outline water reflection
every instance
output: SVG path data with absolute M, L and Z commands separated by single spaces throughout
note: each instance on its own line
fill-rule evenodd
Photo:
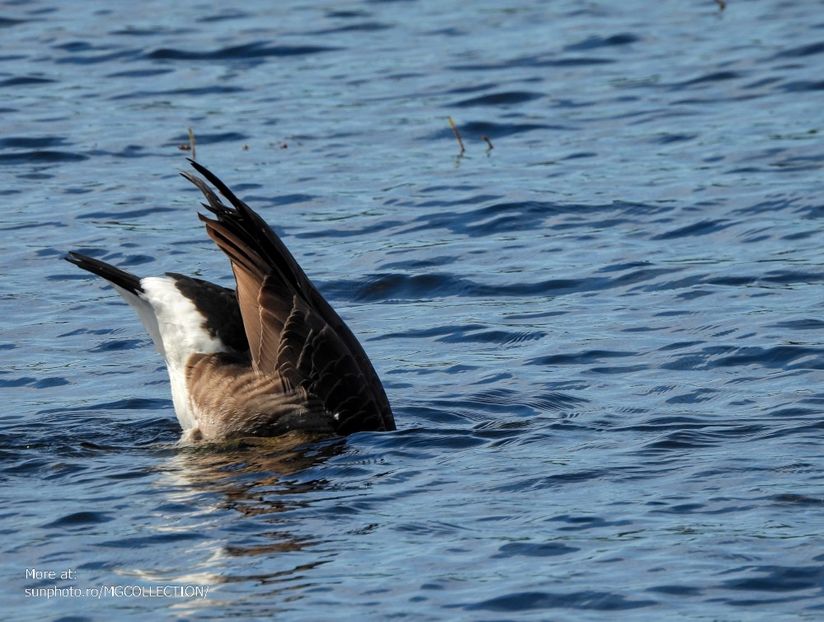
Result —
M 259 484 L 277 482 L 279 477 L 292 475 L 322 463 L 330 457 L 339 454 L 345 446 L 345 439 L 328 439 L 301 433 L 294 432 L 279 437 L 269 438 L 248 438 L 219 443 L 207 443 L 183 447 L 174 455 L 164 469 L 176 474 L 192 485 L 213 486 L 235 480 L 237 475 L 260 475 L 261 479 L 254 482 Z
M 317 439 L 304 434 L 290 434 L 283 437 L 268 439 L 245 439 L 224 443 L 175 448 L 157 468 L 161 475 L 155 485 L 163 490 L 163 501 L 158 511 L 172 514 L 163 518 L 157 528 L 165 534 L 186 532 L 199 538 L 184 544 L 187 551 L 178 558 L 189 560 L 185 569 L 174 559 L 166 559 L 161 569 L 126 571 L 127 575 L 154 584 L 166 583 L 209 586 L 209 598 L 177 603 L 175 609 L 186 613 L 235 598 L 233 592 L 245 592 L 249 583 L 259 586 L 276 583 L 278 592 L 289 588 L 293 582 L 306 583 L 305 572 L 329 562 L 329 553 L 307 551 L 318 540 L 313 536 L 293 533 L 289 528 L 295 518 L 286 516 L 292 511 L 310 507 L 308 494 L 325 489 L 327 482 L 308 473 L 345 449 L 345 439 Z M 163 554 L 174 556 L 174 550 Z

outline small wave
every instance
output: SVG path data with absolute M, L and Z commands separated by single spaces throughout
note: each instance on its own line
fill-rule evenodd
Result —
M 239 87 L 226 85 L 217 84 L 204 87 L 191 87 L 171 89 L 158 91 L 146 90 L 131 90 L 127 93 L 117 95 L 110 97 L 113 101 L 129 99 L 164 97 L 176 97 L 187 96 L 191 97 L 217 95 L 230 95 L 245 92 L 245 89 Z M 197 138 L 198 143 L 202 144 L 202 136 L 198 133 Z M 187 134 L 181 142 L 188 142 L 188 136 Z
M 196 141 L 198 145 L 214 144 L 218 144 L 226 142 L 239 142 L 248 140 L 249 136 L 239 132 L 232 131 L 230 132 L 206 133 L 198 133 L 196 136 Z M 189 139 L 187 134 L 179 134 L 166 143 L 167 146 L 178 145 L 182 143 L 187 143 Z M 239 191 L 244 188 L 235 188 Z
M 796 566 L 764 565 L 762 566 L 748 566 L 735 570 L 739 573 L 746 573 L 750 576 L 739 577 L 725 580 L 722 584 L 729 589 L 736 590 L 773 593 L 788 592 L 795 592 L 805 590 L 818 590 L 824 580 L 824 566 L 819 565 L 809 566 Z
M 697 587 L 681 585 L 673 585 L 665 584 L 663 585 L 650 587 L 646 589 L 649 592 L 680 596 L 697 596 L 703 593 L 703 590 Z
M 499 547 L 498 552 L 491 557 L 496 558 L 507 558 L 516 556 L 531 557 L 554 557 L 576 552 L 581 548 L 566 545 L 561 543 L 551 542 L 536 543 L 532 542 L 510 542 Z
M 176 542 L 200 540 L 205 539 L 206 536 L 193 531 L 180 531 L 174 532 L 158 533 L 146 536 L 142 536 L 126 537 L 115 540 L 108 540 L 97 543 L 96 546 L 110 548 L 139 549 L 148 547 L 169 545 Z M 151 472 L 143 472 L 142 475 L 148 477 Z
M 47 147 L 53 147 L 65 145 L 67 142 L 65 138 L 57 136 L 31 137 L 24 136 L 12 136 L 4 138 L 0 138 L 0 149 L 16 148 L 29 149 L 41 149 Z
M 558 219 L 557 226 L 565 228 L 570 226 L 562 218 L 576 217 L 586 213 L 589 227 L 594 222 L 601 226 L 614 226 L 624 222 L 634 222 L 640 212 L 651 215 L 657 213 L 658 209 L 648 205 L 619 202 L 590 205 L 531 200 L 518 202 L 506 201 L 481 206 L 470 211 L 439 210 L 417 217 L 410 228 L 404 230 L 405 233 L 436 228 L 444 228 L 456 233 L 473 236 L 493 235 L 508 231 L 531 230 L 539 226 L 550 227 L 555 224 L 551 219 Z M 449 205 L 480 204 L 498 198 L 479 195 L 469 202 L 456 202 Z M 448 205 L 435 204 L 439 207 Z
M 127 339 L 125 340 L 113 340 L 105 342 L 89 350 L 89 352 L 106 352 L 128 350 L 132 350 L 141 347 L 145 344 L 145 340 Z
M 131 410 L 154 410 L 167 409 L 171 406 L 171 401 L 167 399 L 129 397 L 119 400 L 89 404 L 77 409 L 55 408 L 38 411 L 37 415 L 74 414 L 81 414 L 88 411 Z
M 41 526 L 44 528 L 62 528 L 88 525 L 105 523 L 114 520 L 111 515 L 105 512 L 83 511 L 67 514 Z
M 535 331 L 513 332 L 501 330 L 483 330 L 483 331 L 459 334 L 452 334 L 441 337 L 437 340 L 447 343 L 469 343 L 474 342 L 507 344 L 538 340 L 544 337 L 546 333 L 539 331 Z
M 631 357 L 636 356 L 636 353 L 628 351 L 587 350 L 582 352 L 567 354 L 558 354 L 541 357 L 530 360 L 527 364 L 552 366 L 563 365 L 589 365 L 593 363 L 600 363 L 606 359 Z
M 362 22 L 359 23 L 325 29 L 315 31 L 307 34 L 320 35 L 324 35 L 354 32 L 377 32 L 393 28 L 390 25 L 379 22 Z
M 69 384 L 69 382 L 66 378 L 59 376 L 55 376 L 38 378 L 26 376 L 16 378 L 0 380 L 0 387 L 8 388 L 19 387 L 30 387 L 40 389 L 62 386 Z
M 306 45 L 288 45 L 274 46 L 258 42 L 242 45 L 225 47 L 209 51 L 195 51 L 172 48 L 160 48 L 148 53 L 147 58 L 154 60 L 216 60 L 249 59 L 272 57 L 285 57 L 309 55 L 334 51 L 340 48 Z
M 563 50 L 572 51 L 578 51 L 595 49 L 605 47 L 614 47 L 627 45 L 641 41 L 641 38 L 631 33 L 621 33 L 607 37 L 591 36 L 577 43 L 565 46 Z
M 388 333 L 374 337 L 371 341 L 378 341 L 386 339 L 418 339 L 432 337 L 437 337 L 436 341 L 447 343 L 469 343 L 473 342 L 488 343 L 499 343 L 503 345 L 542 339 L 547 334 L 542 331 L 521 331 L 491 330 L 483 324 L 469 324 L 461 326 L 439 326 L 432 328 L 408 330 L 394 333 Z
M 325 12 L 326 17 L 341 19 L 351 19 L 366 18 L 370 16 L 369 12 L 363 10 L 343 9 L 330 9 Z
M 144 69 L 130 70 L 119 71 L 107 74 L 106 78 L 145 78 L 163 75 L 174 72 L 174 69 L 168 68 L 148 68 Z
M 528 414 L 535 416 L 547 411 L 556 411 L 566 409 L 586 403 L 585 399 L 556 391 L 540 394 L 534 397 L 525 395 L 520 391 L 500 389 L 490 389 L 474 395 L 469 398 L 470 402 L 481 405 L 494 406 L 501 406 L 506 408 L 519 407 L 525 407 L 533 412 Z
M 212 23 L 232 20 L 245 18 L 249 16 L 248 13 L 235 9 L 228 9 L 216 14 L 200 17 L 196 21 L 200 23 Z
M 154 214 L 176 211 L 172 208 L 162 207 L 150 207 L 127 211 L 99 211 L 81 214 L 77 218 L 86 219 L 103 219 L 107 218 L 122 219 L 138 218 Z
M 523 91 L 511 91 L 509 92 L 500 92 L 461 100 L 448 105 L 448 107 L 455 107 L 459 108 L 489 106 L 505 106 L 518 104 L 534 100 L 542 97 L 542 94 L 533 92 Z
M 707 83 L 721 82 L 735 79 L 745 76 L 742 73 L 734 71 L 719 71 L 705 74 L 673 85 L 675 87 L 685 87 Z
M 21 76 L 19 77 L 9 78 L 5 80 L 0 80 L 0 88 L 6 87 L 33 85 L 48 84 L 56 82 L 52 79 L 33 76 Z
M 117 50 L 119 51 L 106 52 L 99 54 L 71 54 L 68 56 L 55 59 L 53 62 L 57 64 L 65 64 L 88 65 L 106 63 L 113 61 L 120 61 L 137 57 L 138 50 Z
M 706 235 L 720 231 L 732 226 L 732 222 L 722 219 L 715 220 L 703 220 L 699 222 L 684 226 L 656 235 L 651 239 L 660 240 L 666 240 L 686 237 Z
M 493 139 L 540 130 L 568 130 L 568 127 L 538 123 L 499 123 L 475 121 L 460 124 L 460 131 L 464 138 L 475 140 L 480 140 L 483 135 Z M 447 128 L 430 134 L 425 137 L 426 141 L 438 139 L 454 139 L 453 131 Z
M 674 133 L 664 133 L 656 136 L 649 142 L 656 144 L 663 144 L 661 145 L 669 144 L 686 142 L 694 139 L 698 137 L 698 134 Z
M 345 228 L 339 225 L 334 229 L 326 229 L 315 231 L 298 233 L 293 236 L 299 239 L 330 238 L 362 237 L 369 234 L 379 232 L 396 227 L 402 223 L 398 221 L 380 220 L 361 227 L 353 228 Z
M 714 389 L 704 388 L 700 388 L 681 394 L 677 395 L 667 399 L 665 403 L 672 404 L 695 404 L 712 400 L 718 395 L 718 391 Z
M 770 326 L 780 328 L 788 328 L 794 330 L 819 330 L 824 329 L 824 321 L 813 318 L 806 318 L 798 320 L 789 320 L 775 323 Z
M 645 444 L 638 452 L 641 455 L 645 455 L 670 452 L 678 452 L 722 445 L 732 436 L 744 439 L 749 438 L 761 429 L 757 427 L 746 427 L 744 431 L 735 429 L 733 425 L 730 429 L 702 429 L 698 428 L 688 429 L 675 429 L 664 434 L 658 438 Z
M 2 17 L 0 17 L 0 27 L 4 28 L 14 26 L 21 24 L 26 23 L 26 20 L 17 19 Z
M 824 41 L 791 48 L 778 53 L 774 58 L 801 58 L 824 53 Z
M 824 498 L 820 497 L 813 497 L 801 494 L 785 493 L 781 493 L 770 496 L 770 500 L 777 504 L 784 505 L 784 504 L 806 506 L 815 506 L 820 507 L 824 506 Z
M 792 369 L 813 369 L 817 370 L 824 369 L 824 348 L 819 348 L 789 345 L 782 345 L 769 348 L 758 347 L 754 346 L 738 348 L 732 354 L 715 359 L 709 363 L 709 367 L 723 367 L 757 365 L 771 368 Z
M 0 165 L 5 164 L 11 165 L 29 163 L 33 163 L 37 164 L 48 163 L 77 162 L 87 160 L 88 156 L 80 153 L 51 150 L 35 150 L 31 151 L 10 153 L 0 153 Z
M 782 89 L 788 92 L 820 91 L 824 89 L 824 81 L 791 81 L 793 82 L 788 82 L 782 85 Z
M 551 67 L 573 67 L 608 64 L 615 62 L 613 59 L 600 57 L 568 57 L 546 56 L 525 56 L 505 61 L 494 63 L 472 63 L 452 65 L 448 69 L 459 71 L 483 71 L 504 70 L 519 67 L 530 67 L 534 68 Z
M 510 283 L 499 285 L 486 284 L 444 273 L 433 273 L 414 275 L 390 273 L 370 276 L 363 281 L 334 281 L 323 287 L 323 291 L 328 291 L 340 297 L 358 301 L 399 300 L 418 300 L 440 298 L 452 296 L 495 297 L 526 296 L 539 294 L 550 295 L 560 295 L 603 288 L 609 280 L 603 279 L 551 279 L 534 282 Z
M 541 591 L 543 592 L 519 592 L 496 597 L 463 607 L 469 610 L 480 610 L 502 612 L 518 612 L 559 608 L 576 610 L 617 611 L 646 607 L 656 605 L 657 601 L 646 599 L 633 599 L 620 594 L 596 591 L 556 592 Z

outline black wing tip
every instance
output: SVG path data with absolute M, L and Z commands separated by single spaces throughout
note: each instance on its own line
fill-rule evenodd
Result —
M 68 253 L 62 256 L 62 259 L 76 265 L 81 266 L 82 262 L 90 258 L 74 251 L 69 251 Z
M 213 174 L 204 167 L 197 167 L 196 170 L 207 178 L 205 180 L 189 171 L 180 171 L 180 175 L 199 189 L 206 199 L 207 203 L 201 202 L 201 206 L 218 216 L 219 221 L 239 213 L 238 207 L 238 203 L 241 203 L 221 181 Z M 210 185 L 210 183 L 225 197 L 231 202 L 235 209 L 226 206 Z M 198 164 L 190 159 L 193 165 Z
M 206 167 L 190 158 L 186 158 L 190 164 L 198 173 L 202 175 L 219 190 L 221 190 L 221 186 L 225 186 L 217 176 Z M 184 176 L 192 174 L 184 171 Z
M 249 207 L 235 195 L 229 187 L 216 175 L 206 167 L 190 158 L 187 158 L 193 168 L 199 173 L 205 177 L 207 181 L 215 187 L 219 193 L 229 201 L 238 212 L 251 211 Z
M 135 294 L 144 292 L 138 277 L 105 262 L 75 251 L 70 251 L 62 258 L 65 260 L 108 281 L 113 284 Z
M 194 179 L 194 175 L 188 171 L 184 170 L 180 170 L 179 172 L 178 170 L 179 175 L 191 182 L 195 183 Z
M 197 162 L 194 159 L 186 157 L 187 160 L 193 168 L 201 174 L 208 178 L 213 177 L 217 177 L 208 168 Z

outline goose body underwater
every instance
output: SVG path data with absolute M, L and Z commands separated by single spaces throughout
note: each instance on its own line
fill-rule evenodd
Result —
M 379 378 L 356 337 L 311 282 L 282 241 L 256 213 L 204 166 L 190 161 L 202 178 L 187 172 L 180 173 L 202 192 L 207 202 L 201 203 L 215 218 L 198 214 L 209 236 L 228 257 L 236 282 L 236 291 L 203 280 L 169 272 L 163 276 L 141 278 L 94 258 L 70 251 L 66 260 L 107 280 L 135 311 L 167 364 L 175 411 L 186 440 L 220 440 L 252 436 L 267 437 L 297 431 L 326 436 L 343 435 L 359 431 L 395 430 L 393 413 Z

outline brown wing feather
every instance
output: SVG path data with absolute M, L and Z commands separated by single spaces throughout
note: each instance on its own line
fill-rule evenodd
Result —
M 296 296 L 292 300 L 292 310 L 283 326 L 278 354 L 278 373 L 293 385 L 301 387 L 311 395 L 317 396 L 337 417 L 337 427 L 343 434 L 363 429 L 382 429 L 383 424 L 381 410 L 367 378 L 355 364 L 339 335 L 312 309 Z
M 254 367 L 259 371 L 268 371 L 265 362 L 261 360 L 261 353 L 264 349 L 262 327 L 257 317 L 259 313 L 257 302 L 257 296 L 259 288 L 259 280 L 251 273 L 232 260 L 232 267 L 237 285 L 238 302 L 244 327 L 250 347 L 250 354 Z
M 313 285 L 282 242 L 257 214 L 241 201 L 210 171 L 193 162 L 193 166 L 211 182 L 234 207 L 228 208 L 203 180 L 189 174 L 183 174 L 202 191 L 208 203 L 203 205 L 217 216 L 216 220 L 200 215 L 209 236 L 230 259 L 237 284 L 237 296 L 254 366 L 260 373 L 277 374 L 293 387 L 301 387 L 321 400 L 328 412 L 335 417 L 335 428 L 343 434 L 361 430 L 395 430 L 392 412 L 380 381 L 357 339 Z

